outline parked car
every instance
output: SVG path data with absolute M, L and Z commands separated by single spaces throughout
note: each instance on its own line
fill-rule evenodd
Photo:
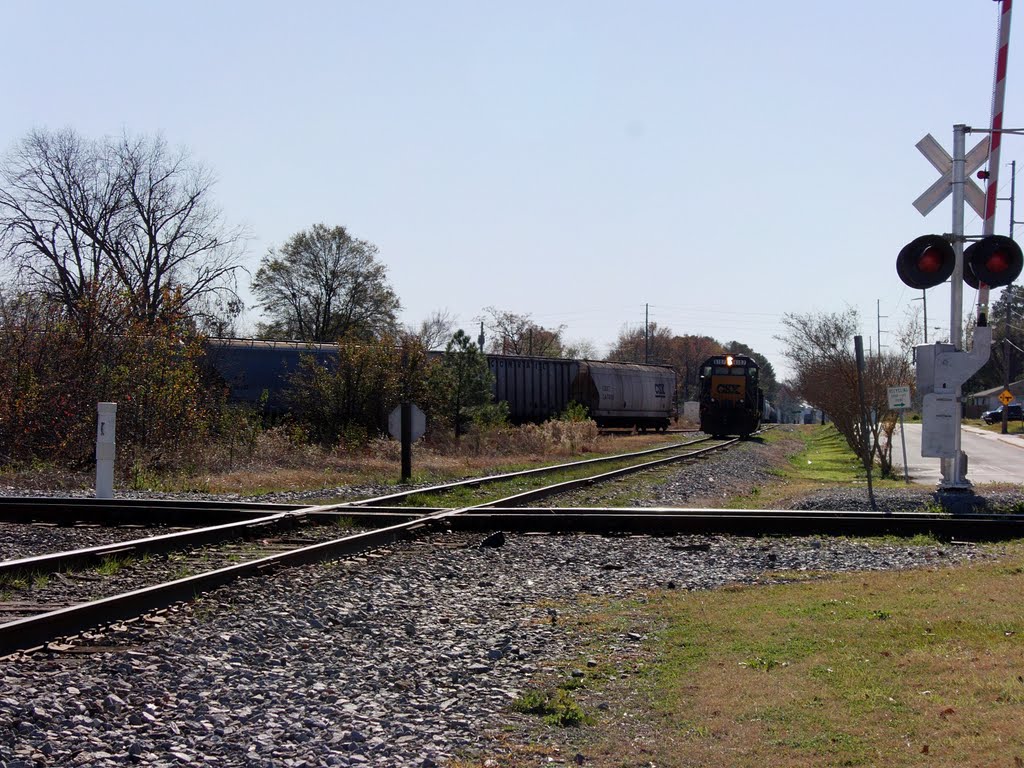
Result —
M 993 424 L 997 422 L 1001 422 L 1003 417 L 1003 406 L 995 409 L 984 412 L 981 417 L 986 424 Z M 1008 420 L 1017 420 L 1024 421 L 1024 410 L 1020 403 L 1011 403 L 1008 407 Z

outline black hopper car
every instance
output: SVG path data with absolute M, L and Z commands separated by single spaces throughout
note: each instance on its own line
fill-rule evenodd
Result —
M 510 419 L 514 423 L 539 422 L 563 413 L 571 401 L 586 406 L 589 415 L 600 427 L 631 427 L 642 431 L 667 429 L 673 412 L 676 377 L 673 368 L 664 366 L 551 358 L 487 355 L 489 366 L 494 376 L 494 400 L 508 402 Z M 208 364 L 224 379 L 233 402 L 261 404 L 268 413 L 279 413 L 287 408 L 286 390 L 289 376 L 297 370 L 302 356 L 312 354 L 321 365 L 328 365 L 337 358 L 337 346 L 330 344 L 312 344 L 234 339 L 210 339 L 207 343 Z
M 563 413 L 571 401 L 586 407 L 589 416 L 601 427 L 621 427 L 667 431 L 672 415 L 676 378 L 674 369 L 666 366 L 550 358 L 488 355 L 488 362 L 495 379 L 494 400 L 509 403 L 510 418 L 514 423 L 539 422 Z
M 753 359 L 744 355 L 716 355 L 706 360 L 701 368 L 699 410 L 701 431 L 716 437 L 735 435 L 745 438 L 759 428 L 764 404 L 762 391 L 759 387 L 759 367 Z

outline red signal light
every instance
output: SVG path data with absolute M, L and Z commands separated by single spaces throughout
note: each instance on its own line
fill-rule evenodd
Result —
M 969 271 L 980 281 L 992 287 L 1000 287 L 1012 283 L 1019 275 L 1024 265 L 1024 256 L 1019 245 L 1008 237 L 993 235 L 984 238 L 968 247 L 964 253 L 964 267 L 965 279 Z
M 952 275 L 955 265 L 955 254 L 951 245 L 946 239 L 938 235 L 926 235 L 917 238 L 903 248 L 897 256 L 897 272 L 901 280 L 911 288 L 924 289 L 936 286 L 947 280 Z
M 943 256 L 933 247 L 927 247 L 919 256 L 917 260 L 917 266 L 920 271 L 926 273 L 936 273 L 940 271 L 943 263 Z
M 997 251 L 986 258 L 985 265 L 987 269 L 994 273 L 1004 273 L 1010 269 L 1010 260 L 1007 254 L 1001 251 Z

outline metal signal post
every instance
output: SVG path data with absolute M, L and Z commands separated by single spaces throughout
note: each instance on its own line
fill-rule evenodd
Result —
M 957 351 L 963 348 L 962 304 L 963 300 L 963 242 L 964 228 L 966 125 L 959 124 L 954 126 L 952 195 L 952 235 L 955 263 L 951 283 L 950 340 Z M 943 487 L 952 489 L 970 487 L 961 461 L 962 449 L 961 416 L 962 381 L 955 386 L 955 399 L 956 405 L 953 456 L 942 460 Z

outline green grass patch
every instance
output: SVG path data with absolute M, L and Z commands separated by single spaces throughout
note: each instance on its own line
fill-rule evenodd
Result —
M 592 723 L 593 719 L 587 715 L 583 709 L 564 687 L 554 689 L 544 690 L 531 690 L 519 697 L 512 705 L 512 709 L 519 712 L 539 716 L 548 724 L 563 727 L 577 726 Z
M 130 556 L 121 557 L 113 556 L 103 558 L 102 562 L 94 569 L 98 574 L 104 576 L 111 576 L 115 575 L 134 562 L 134 558 Z
M 33 577 L 29 577 L 21 575 L 15 576 L 6 576 L 0 577 L 0 589 L 7 590 L 25 590 L 29 588 L 30 583 L 32 583 Z
M 830 424 L 817 428 L 809 433 L 801 433 L 806 443 L 806 449 L 790 459 L 791 470 L 786 474 L 796 479 L 827 483 L 849 483 L 866 478 L 863 466 L 856 456 L 850 449 L 845 440 Z
M 971 419 L 969 420 L 964 420 L 963 423 L 996 433 L 1002 433 L 1002 421 L 997 421 L 990 425 L 979 419 Z M 1007 434 L 1014 435 L 1019 435 L 1024 434 L 1024 421 L 1016 420 L 1009 420 L 1007 426 Z
M 631 712 L 629 717 L 603 716 L 594 724 L 593 752 L 609 758 L 607 765 L 629 758 L 628 748 L 639 735 L 649 750 L 644 759 L 656 765 L 679 765 L 679 740 L 686 741 L 687 765 L 771 766 L 912 766 L 925 761 L 940 765 L 1017 765 L 1024 760 L 1024 611 L 1019 596 L 1024 588 L 1024 541 L 1004 545 L 1002 559 L 940 569 L 835 575 L 767 586 L 737 586 L 706 593 L 667 591 L 650 595 L 648 600 L 590 606 L 578 625 L 580 644 L 597 657 L 614 658 L 621 653 L 622 626 L 646 627 L 642 671 L 619 689 L 614 679 L 600 684 L 602 697 Z

